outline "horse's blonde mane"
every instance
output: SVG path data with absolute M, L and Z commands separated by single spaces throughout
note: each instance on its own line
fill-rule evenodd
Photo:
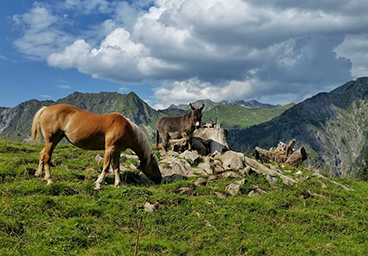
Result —
M 128 120 L 132 127 L 134 134 L 135 132 L 136 138 L 138 143 L 137 144 L 141 146 L 143 152 L 143 156 L 145 158 L 140 160 L 146 160 L 147 163 L 149 163 L 151 156 L 152 151 L 151 149 L 151 145 L 148 139 L 143 132 L 140 127 L 130 120 L 126 118 Z

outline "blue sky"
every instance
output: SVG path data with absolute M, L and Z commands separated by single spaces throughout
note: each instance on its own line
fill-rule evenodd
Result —
M 270 103 L 283 104 L 294 101 L 298 102 L 321 91 L 328 91 L 352 79 L 368 75 L 368 4 L 366 0 L 337 1 L 315 0 L 304 2 L 284 0 L 258 1 L 254 0 L 209 0 L 205 1 L 187 0 L 126 1 L 106 0 L 41 0 L 37 1 L 5 0 L 0 12 L 0 106 L 12 107 L 23 101 L 31 99 L 59 99 L 75 91 L 86 92 L 115 91 L 126 93 L 133 91 L 155 108 L 163 108 L 173 104 L 186 103 L 200 99 L 207 98 L 217 101 L 223 100 L 254 99 Z

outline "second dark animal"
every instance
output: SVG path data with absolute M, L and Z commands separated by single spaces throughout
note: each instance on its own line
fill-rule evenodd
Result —
M 192 146 L 191 142 L 193 134 L 195 127 L 201 123 L 202 113 L 204 107 L 203 103 L 200 108 L 196 109 L 190 102 L 191 111 L 186 114 L 181 116 L 167 117 L 163 117 L 159 119 L 156 125 L 156 149 L 158 149 L 159 139 L 160 134 L 162 138 L 162 148 L 164 152 L 166 152 L 170 137 L 171 138 L 178 138 L 183 137 L 185 141 L 184 145 L 188 145 L 188 150 L 191 150 Z

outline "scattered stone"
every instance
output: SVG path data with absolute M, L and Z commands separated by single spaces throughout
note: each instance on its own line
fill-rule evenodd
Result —
M 100 154 L 97 154 L 94 158 L 97 162 L 101 162 L 105 160 L 104 159 Z
M 235 182 L 237 183 L 237 184 L 241 186 L 242 185 L 246 184 L 247 180 L 248 179 L 244 178 Z
M 253 169 L 252 170 L 250 166 L 248 166 L 243 169 L 239 171 L 244 175 L 247 176 L 253 175 L 251 174 L 255 173 Z
M 202 170 L 208 175 L 212 175 L 214 172 L 212 168 L 211 167 L 211 163 L 210 158 L 206 157 L 208 158 L 205 158 L 205 162 L 204 163 L 200 163 L 198 166 L 198 168 Z
M 300 170 L 296 172 L 295 175 L 302 175 L 303 174 L 302 171 L 300 171 Z
M 255 186 L 248 194 L 249 197 L 253 197 L 258 196 L 264 194 L 268 193 L 267 192 L 259 187 L 257 186 Z
M 210 175 L 207 180 L 207 182 L 219 179 L 219 176 L 215 175 Z
M 224 172 L 225 172 L 225 170 L 219 161 L 216 160 L 213 164 L 214 169 L 213 172 L 215 174 L 220 174 Z
M 180 194 L 184 194 L 188 195 L 192 194 L 193 190 L 193 188 L 189 187 L 182 187 L 178 189 L 178 193 Z
M 205 186 L 207 183 L 207 179 L 205 178 L 199 178 L 195 180 L 194 183 L 195 186 Z
M 224 173 L 223 172 L 222 177 L 227 178 L 240 178 L 240 176 L 234 172 L 230 171 Z
M 201 175 L 202 176 L 204 175 L 205 176 L 209 174 L 207 173 L 201 168 L 192 168 L 189 174 L 187 175 L 190 177 Z
M 154 204 L 152 204 L 148 202 L 146 202 L 144 206 L 145 211 L 148 212 L 152 212 L 156 209 L 156 205 Z
M 309 179 L 311 177 L 307 176 L 300 176 L 302 177 L 298 177 L 295 179 L 299 182 L 301 182 Z
M 266 178 L 268 182 L 272 185 L 276 183 L 277 183 L 278 179 L 277 177 L 269 175 L 266 175 Z
M 137 170 L 136 166 L 132 164 L 130 164 L 129 168 L 133 170 Z
M 232 195 L 235 196 L 233 195 L 237 195 L 241 194 L 241 192 L 240 185 L 236 184 L 232 184 L 228 185 L 225 189 L 227 191 Z
M 192 151 L 187 150 L 185 151 L 181 154 L 178 156 L 180 157 L 190 161 L 193 163 L 194 163 L 198 160 L 200 159 L 199 155 L 196 153 Z
M 227 196 L 219 192 L 215 192 L 215 195 L 221 199 L 226 199 L 227 197 Z

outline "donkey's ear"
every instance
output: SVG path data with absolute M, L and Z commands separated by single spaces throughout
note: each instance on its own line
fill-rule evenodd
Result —
M 201 112 L 202 111 L 205 105 L 203 104 L 205 103 L 203 103 L 200 108 Z
M 192 110 L 195 110 L 195 107 L 191 104 L 193 103 L 189 103 L 190 106 Z

